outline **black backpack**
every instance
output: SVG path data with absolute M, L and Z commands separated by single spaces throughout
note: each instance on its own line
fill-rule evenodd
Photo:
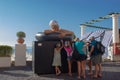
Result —
M 104 54 L 105 52 L 105 46 L 103 45 L 102 44 L 100 41 L 97 41 L 96 44 L 96 48 L 98 53 L 100 54 Z

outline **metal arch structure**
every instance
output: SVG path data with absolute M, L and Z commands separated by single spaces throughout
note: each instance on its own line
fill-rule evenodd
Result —
M 120 12 L 113 12 L 105 16 L 101 17 L 97 18 L 99 19 L 92 20 L 88 22 L 86 22 L 82 24 L 80 24 L 81 26 L 80 25 L 81 29 L 81 38 L 83 34 L 84 36 L 84 31 L 85 27 L 90 27 L 103 29 L 107 29 L 108 31 L 108 29 L 111 30 L 112 30 L 112 36 L 113 40 L 112 38 L 113 43 L 112 41 L 113 49 L 113 51 L 114 55 L 118 55 L 119 54 L 120 55 L 120 43 L 119 30 L 118 25 L 119 27 L 118 22 L 118 17 L 120 16 Z M 97 22 L 99 22 L 106 19 L 110 19 L 108 18 L 112 18 L 112 28 L 108 28 L 97 26 L 96 26 L 91 25 Z M 120 57 L 119 55 L 119 60 L 120 58 Z
M 97 22 L 98 22 L 111 18 L 113 14 L 116 14 L 120 16 L 120 12 L 112 12 L 107 15 L 102 17 L 100 17 L 97 19 L 91 20 L 82 24 L 79 25 L 89 27 L 104 29 L 108 30 L 112 30 L 112 28 L 107 28 L 99 26 L 95 26 L 91 24 L 93 24 Z
M 86 25 L 82 24 L 84 26 L 95 28 L 104 29 L 108 30 L 112 30 L 112 28 L 109 28 L 98 26 L 91 25 L 85 24 Z

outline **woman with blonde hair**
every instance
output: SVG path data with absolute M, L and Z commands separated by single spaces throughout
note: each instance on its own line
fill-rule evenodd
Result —
M 74 44 L 74 48 L 76 49 L 77 54 L 75 58 L 76 62 L 77 60 L 78 72 L 78 78 L 79 80 L 82 76 L 82 78 L 86 78 L 85 70 L 86 66 L 86 62 L 87 56 L 84 51 L 83 49 L 85 48 L 85 42 L 83 40 L 79 40 L 79 39 L 78 37 Z

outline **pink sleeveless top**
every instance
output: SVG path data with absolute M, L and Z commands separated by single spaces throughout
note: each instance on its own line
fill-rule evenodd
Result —
M 64 47 L 65 51 L 66 49 L 67 55 L 68 56 L 72 56 L 72 53 L 73 51 L 71 47 Z

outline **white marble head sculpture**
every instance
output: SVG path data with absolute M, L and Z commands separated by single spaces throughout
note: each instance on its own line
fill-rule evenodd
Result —
M 55 20 L 51 20 L 49 23 L 49 25 L 51 28 L 58 27 L 59 27 L 58 22 Z

